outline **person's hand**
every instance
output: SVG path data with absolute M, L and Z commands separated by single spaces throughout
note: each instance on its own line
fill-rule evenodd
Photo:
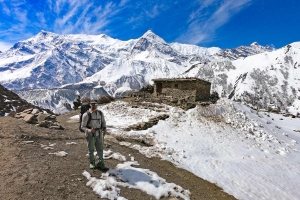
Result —
M 93 127 L 91 130 L 90 128 L 90 133 L 94 133 L 95 131 L 95 129 Z
M 107 131 L 106 128 L 103 128 L 102 131 L 104 135 L 108 132 Z

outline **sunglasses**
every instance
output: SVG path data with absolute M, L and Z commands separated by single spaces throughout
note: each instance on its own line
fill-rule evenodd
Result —
M 91 103 L 92 106 L 98 106 L 98 103 Z

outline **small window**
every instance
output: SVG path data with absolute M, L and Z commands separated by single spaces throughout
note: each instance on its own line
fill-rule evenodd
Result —
M 178 88 L 178 84 L 175 84 L 175 88 Z

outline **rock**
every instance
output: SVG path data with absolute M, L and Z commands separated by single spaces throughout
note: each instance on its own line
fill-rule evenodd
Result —
M 24 118 L 23 120 L 28 123 L 31 123 L 33 118 L 34 118 L 34 115 L 31 114 L 27 114 Z
M 57 121 L 53 123 L 55 126 L 61 126 L 59 122 L 58 123 Z
M 51 126 L 48 128 L 52 129 L 56 129 L 59 130 L 64 129 L 60 126 Z
M 142 130 L 145 130 L 146 128 L 146 124 L 145 123 L 141 123 L 140 126 Z
M 18 119 L 23 117 L 20 116 L 20 113 L 18 113 L 13 116 Z
M 23 113 L 30 114 L 32 112 L 33 108 L 31 108 L 24 110 Z
M 56 119 L 56 116 L 55 115 L 51 115 L 50 114 L 49 119 Z
M 35 114 L 34 115 L 38 113 L 39 111 L 39 109 L 33 109 L 31 113 L 31 114 Z
M 21 118 L 23 118 L 28 114 L 26 113 L 22 113 L 24 112 L 20 113 L 19 114 Z
M 33 141 L 23 141 L 20 143 L 27 144 L 31 144 L 35 142 Z
M 40 121 L 39 124 L 40 127 L 44 127 L 48 128 L 50 125 L 51 124 L 47 121 Z
M 42 114 L 40 113 L 37 117 L 38 123 L 43 122 L 41 121 L 45 121 L 48 116 L 49 115 Z

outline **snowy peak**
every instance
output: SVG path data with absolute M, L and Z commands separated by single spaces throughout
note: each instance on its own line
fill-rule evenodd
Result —
M 221 52 L 217 54 L 219 56 L 224 58 L 228 58 L 231 60 L 235 60 L 241 58 L 245 58 L 249 56 L 266 52 L 270 52 L 276 50 L 272 47 L 268 46 L 263 46 L 259 45 L 256 41 L 249 46 L 241 46 L 236 48 L 230 49 L 225 49 Z
M 178 57 L 179 55 L 177 51 L 175 50 L 161 38 L 155 34 L 150 30 L 148 30 L 143 36 L 137 39 L 131 50 L 131 54 L 134 59 L 147 58 L 161 58 L 165 59 L 169 57 Z
M 42 30 L 38 34 L 33 37 L 23 41 L 24 42 L 36 43 L 41 42 L 51 41 L 56 37 L 60 35 L 54 33 Z
M 257 42 L 253 42 L 250 46 L 260 46 Z
M 163 39 L 154 33 L 150 30 L 148 30 L 141 38 L 147 39 L 148 40 L 152 42 L 155 42 L 166 43 Z

